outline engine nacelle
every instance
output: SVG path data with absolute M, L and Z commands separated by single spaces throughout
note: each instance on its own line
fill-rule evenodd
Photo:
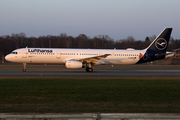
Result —
M 76 61 L 66 61 L 65 63 L 65 67 L 68 68 L 82 68 L 83 66 L 82 62 Z

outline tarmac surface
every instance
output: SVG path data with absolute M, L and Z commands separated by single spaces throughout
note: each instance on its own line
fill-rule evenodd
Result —
M 159 120 L 178 120 L 180 119 L 180 115 L 179 114 L 175 114 L 163 113 L 165 114 L 157 113 L 91 113 L 73 114 L 56 114 L 58 113 L 51 115 L 46 114 L 24 115 L 14 115 L 10 114 L 8 115 L 4 114 L 0 114 L 0 119 L 7 120 L 21 119 L 25 120 L 38 119 L 58 119 L 75 120 L 79 119 L 82 120 L 100 120 L 104 120 L 120 119 L 125 120 L 123 119 L 134 120 L 152 120 L 152 119 Z
M 87 72 L 84 70 L 28 70 L 25 72 L 24 72 L 21 70 L 0 70 L 0 76 L 139 76 L 162 77 L 180 77 L 180 70 L 95 70 L 92 72 Z

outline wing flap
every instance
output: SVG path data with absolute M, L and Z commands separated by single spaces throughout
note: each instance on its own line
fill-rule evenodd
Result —
M 84 63 L 95 63 L 100 61 L 100 59 L 104 59 L 108 56 L 112 54 L 104 54 L 102 55 L 96 56 L 84 58 L 76 59 L 70 59 L 76 61 L 80 61 Z

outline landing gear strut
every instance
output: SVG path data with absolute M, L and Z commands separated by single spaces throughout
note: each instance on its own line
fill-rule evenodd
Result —
M 92 63 L 88 63 L 88 66 L 86 63 L 86 72 L 93 72 L 93 70 L 91 64 Z
M 25 63 L 23 63 L 23 72 L 26 72 L 26 68 L 27 64 Z

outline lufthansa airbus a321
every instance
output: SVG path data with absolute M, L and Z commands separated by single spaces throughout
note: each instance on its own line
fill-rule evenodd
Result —
M 92 72 L 93 70 L 92 66 L 95 65 L 103 65 L 107 64 L 114 65 L 135 64 L 137 64 L 163 59 L 174 53 L 168 52 L 166 52 L 172 30 L 172 28 L 165 28 L 155 39 L 147 48 L 142 50 L 127 49 L 121 50 L 123 49 L 111 49 L 113 50 L 107 49 L 70 49 L 48 48 L 22 48 L 14 50 L 13 52 L 5 56 L 5 59 L 8 61 L 18 63 L 23 63 L 24 67 L 23 66 L 23 70 L 25 73 L 27 63 L 40 63 L 49 64 L 47 63 L 56 64 L 63 64 L 67 68 L 84 68 L 88 72 Z

